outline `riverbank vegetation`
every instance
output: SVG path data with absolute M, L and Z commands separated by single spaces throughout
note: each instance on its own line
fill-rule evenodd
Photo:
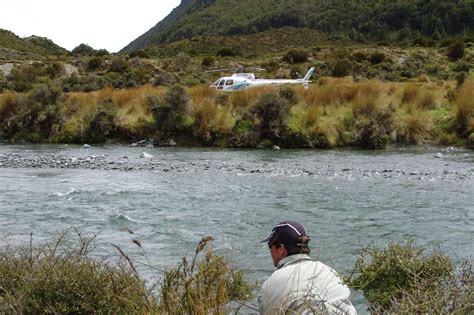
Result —
M 176 144 L 182 145 L 238 147 L 332 148 L 336 147 L 383 148 L 388 144 L 401 145 L 422 144 L 474 146 L 472 102 L 474 52 L 472 22 L 473 10 L 471 1 L 415 1 L 360 3 L 337 1 L 333 3 L 309 3 L 305 1 L 273 1 L 245 1 L 245 5 L 235 1 L 185 1 L 164 20 L 121 52 L 114 54 L 82 44 L 69 52 L 44 38 L 35 37 L 22 39 L 8 31 L 0 31 L 0 138 L 12 142 L 89 143 L 130 143 L 150 138 L 158 145 Z M 317 69 L 308 91 L 298 87 L 267 88 L 222 95 L 207 87 L 218 78 L 252 66 L 266 69 L 256 75 L 262 78 L 297 78 L 313 66 Z M 352 15 L 347 15 L 349 5 Z
M 153 271 L 162 273 L 158 291 L 153 289 L 157 284 L 147 283 L 138 272 L 133 260 L 117 246 L 112 244 L 118 251 L 119 257 L 98 258 L 96 247 L 95 236 L 87 236 L 76 230 L 72 229 L 62 233 L 57 239 L 50 244 L 18 247 L 8 247 L 0 249 L 0 313 L 5 314 L 78 314 L 86 313 L 151 314 L 203 314 L 207 313 L 224 314 L 226 305 L 230 302 L 244 301 L 252 298 L 252 287 L 245 279 L 242 271 L 232 267 L 224 256 L 216 254 L 209 245 L 211 238 L 205 238 L 199 243 L 191 260 L 184 257 L 177 267 L 164 271 L 153 267 Z M 141 245 L 136 241 L 137 246 Z
M 468 259 L 460 262 L 456 266 L 450 257 L 439 251 L 428 252 L 424 249 L 414 245 L 413 241 L 409 240 L 404 242 L 390 244 L 385 248 L 378 248 L 371 246 L 363 249 L 355 264 L 352 275 L 348 276 L 346 280 L 347 284 L 354 289 L 362 291 L 367 301 L 370 311 L 377 314 L 381 313 L 400 314 L 468 314 L 474 311 L 474 276 L 472 272 L 472 260 Z
M 97 257 L 95 236 L 88 237 L 73 229 L 61 234 L 57 240 L 48 245 L 32 245 L 20 247 L 8 247 L 0 249 L 0 312 L 5 313 L 108 313 L 197 314 L 224 314 L 243 307 L 252 309 L 253 292 L 258 290 L 245 279 L 243 271 L 229 264 L 228 259 L 212 250 L 210 236 L 200 242 L 191 258 L 184 257 L 176 266 L 165 270 L 146 264 L 142 264 L 122 251 L 118 246 L 110 245 L 118 249 L 118 257 Z M 474 282 L 471 258 L 455 264 L 448 255 L 438 251 L 429 252 L 414 245 L 412 241 L 389 244 L 386 248 L 367 247 L 362 250 L 351 273 L 345 277 L 348 285 L 364 294 L 370 311 L 378 313 L 430 313 L 465 314 L 473 312 Z M 136 264 L 160 274 L 158 284 L 147 283 L 141 275 Z M 134 240 L 135 245 L 141 246 L 140 241 Z
M 413 82 L 382 82 L 378 80 L 367 80 L 355 82 L 352 77 L 337 78 L 323 77 L 315 84 L 306 90 L 301 87 L 268 87 L 227 94 L 222 94 L 203 85 L 185 88 L 177 84 L 168 88 L 148 86 L 123 90 L 107 88 L 92 92 L 76 92 L 64 93 L 59 85 L 39 84 L 29 93 L 6 92 L 0 95 L 0 122 L 4 138 L 12 142 L 91 143 L 113 142 L 130 143 L 145 139 L 153 139 L 158 146 L 170 144 L 233 147 L 257 147 L 316 148 L 352 147 L 375 149 L 384 148 L 387 144 L 402 145 L 421 144 L 458 145 L 474 146 L 474 80 L 470 79 L 459 81 L 432 81 L 424 75 Z

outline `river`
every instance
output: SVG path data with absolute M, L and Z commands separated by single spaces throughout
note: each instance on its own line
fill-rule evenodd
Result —
M 101 255 L 117 255 L 111 243 L 118 245 L 134 259 L 164 269 L 173 266 L 184 255 L 191 255 L 200 239 L 208 235 L 214 238 L 213 247 L 230 258 L 235 266 L 246 271 L 249 279 L 260 283 L 268 277 L 273 268 L 267 245 L 258 242 L 268 235 L 275 223 L 289 219 L 302 221 L 311 237 L 312 256 L 346 274 L 350 270 L 362 246 L 370 244 L 385 246 L 390 242 L 411 238 L 420 246 L 441 249 L 454 257 L 466 257 L 474 254 L 474 151 L 449 148 L 394 148 L 378 151 L 336 150 L 240 150 L 193 148 L 150 148 L 115 146 L 103 146 L 88 148 L 70 145 L 0 145 L 0 201 L 1 245 L 28 244 L 31 232 L 35 243 L 51 240 L 58 232 L 73 226 L 87 233 L 96 233 Z M 160 278 L 159 273 L 142 266 L 143 275 L 152 281 Z M 360 312 L 364 313 L 364 301 L 358 296 L 355 303 Z M 131 240 L 139 240 L 143 248 L 139 248 Z M 153 157 L 141 158 L 143 151 Z

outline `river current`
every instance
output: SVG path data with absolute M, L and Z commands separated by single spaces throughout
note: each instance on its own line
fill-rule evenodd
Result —
M 331 266 L 343 274 L 349 271 L 362 247 L 368 245 L 386 246 L 389 242 L 412 238 L 417 245 L 432 249 L 438 248 L 457 258 L 474 255 L 474 151 L 446 148 L 395 148 L 379 151 L 335 150 L 329 151 L 299 150 L 236 150 L 189 148 L 150 148 L 115 146 L 85 148 L 69 145 L 0 145 L 0 246 L 28 244 L 31 232 L 35 243 L 51 240 L 59 232 L 74 226 L 85 233 L 96 234 L 100 255 L 118 255 L 112 244 L 118 245 L 135 260 L 163 269 L 174 266 L 183 255 L 191 256 L 203 236 L 213 236 L 213 248 L 229 257 L 235 267 L 245 270 L 250 280 L 262 283 L 274 270 L 267 246 L 258 242 L 269 235 L 274 224 L 287 219 L 302 221 L 311 237 L 312 256 Z M 140 270 L 151 282 L 160 278 L 159 272 L 144 266 Z M 364 310 L 363 302 L 360 297 L 355 300 L 360 312 Z M 132 240 L 138 240 L 143 248 L 138 247 Z

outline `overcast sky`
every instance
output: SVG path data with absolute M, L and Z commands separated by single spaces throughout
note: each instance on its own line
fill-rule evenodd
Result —
M 80 44 L 85 43 L 96 49 L 106 49 L 110 52 L 116 52 L 147 31 L 169 14 L 171 10 L 179 5 L 180 0 L 82 0 L 78 1 L 68 0 L 0 0 L 0 29 L 6 29 L 21 37 L 35 35 L 49 38 L 61 47 L 71 50 Z

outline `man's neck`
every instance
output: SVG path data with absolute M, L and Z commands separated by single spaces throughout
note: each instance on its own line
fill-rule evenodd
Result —
M 303 261 L 311 260 L 311 259 L 308 254 L 295 254 L 293 255 L 287 256 L 280 260 L 277 265 L 277 269 L 279 269 L 289 265 Z

